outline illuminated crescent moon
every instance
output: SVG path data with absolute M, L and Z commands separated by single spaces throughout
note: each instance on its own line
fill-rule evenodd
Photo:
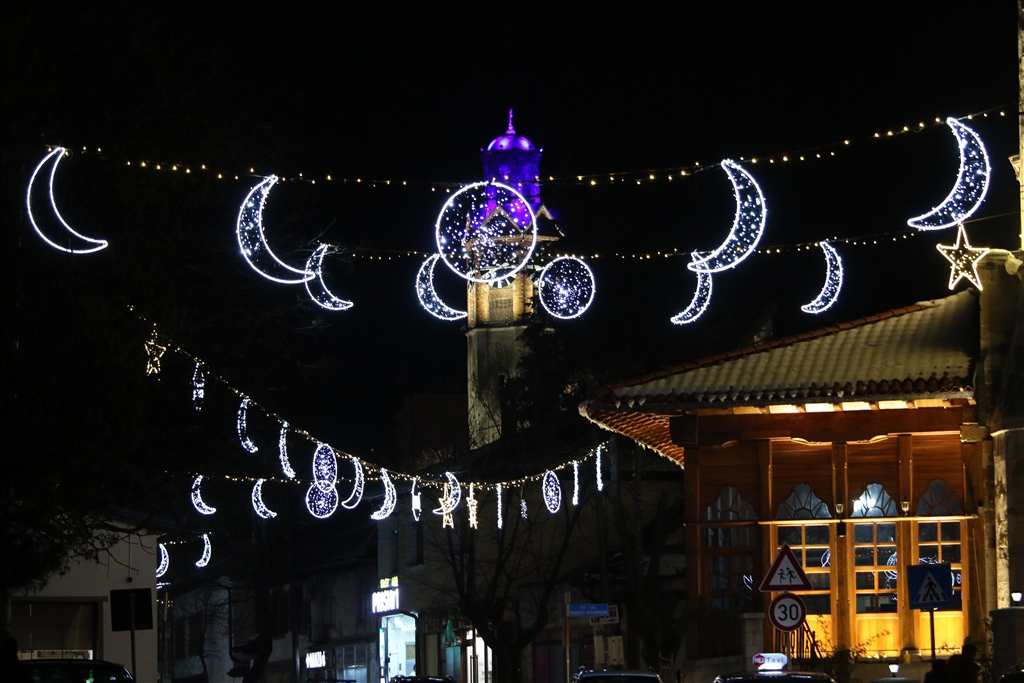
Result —
M 216 512 L 216 508 L 209 506 L 202 500 L 200 487 L 204 475 L 198 475 L 193 483 L 191 494 L 192 503 L 197 511 L 204 515 L 211 515 Z
M 195 566 L 201 568 L 206 567 L 210 560 L 212 552 L 212 546 L 208 534 L 203 534 L 204 548 L 200 559 L 195 562 Z
M 242 254 L 251 267 L 259 274 L 273 281 L 285 284 L 295 284 L 312 279 L 316 275 L 308 270 L 299 270 L 284 263 L 275 255 L 265 240 L 262 216 L 267 197 L 271 188 L 278 180 L 277 176 L 271 175 L 252 188 L 241 205 L 236 225 L 237 238 Z
M 108 246 L 108 242 L 104 240 L 93 239 L 79 233 L 69 226 L 58 211 L 54 197 L 53 189 L 54 179 L 57 167 L 67 151 L 64 147 L 56 147 L 42 159 L 31 175 L 26 195 L 26 202 L 28 215 L 30 222 L 37 233 L 43 240 L 55 248 L 70 253 L 81 254 L 94 252 L 103 249 Z M 36 177 L 46 164 L 52 161 L 52 165 L 50 170 L 48 187 L 50 207 L 54 216 L 63 227 L 65 231 L 85 244 L 79 244 L 73 247 L 69 245 L 63 245 L 49 238 L 39 226 L 33 211 L 33 193 L 39 194 L 41 184 L 35 184 Z
M 843 280 L 843 270 L 841 258 L 835 248 L 826 242 L 821 242 L 820 245 L 825 253 L 826 265 L 826 276 L 824 284 L 818 296 L 811 302 L 800 307 L 805 313 L 818 314 L 830 308 L 838 298 Z
M 158 566 L 154 575 L 158 578 L 163 576 L 167 572 L 169 565 L 169 554 L 164 544 L 160 543 L 159 542 L 158 547 L 160 558 Z
M 670 319 L 673 324 L 682 325 L 691 323 L 700 317 L 708 308 L 712 292 L 712 271 L 697 270 L 697 284 L 693 298 L 686 309 Z M 697 251 L 692 256 L 693 261 L 698 260 Z
M 277 513 L 269 509 L 265 504 L 262 497 L 262 485 L 266 479 L 259 479 L 253 487 L 251 495 L 251 500 L 254 510 L 258 516 L 264 519 L 271 519 L 277 516 Z
M 396 507 L 397 497 L 395 486 L 387 472 L 382 467 L 381 472 L 381 479 L 385 489 L 384 503 L 380 509 L 371 515 L 371 519 L 378 520 L 382 520 L 390 516 Z
M 714 273 L 736 266 L 750 255 L 756 247 L 763 233 L 767 213 L 763 193 L 753 177 L 744 168 L 727 158 L 720 163 L 726 172 L 732 184 L 737 206 L 732 228 L 726 240 L 706 257 L 698 261 L 692 261 L 687 267 L 693 272 L 706 271 Z
M 921 230 L 936 230 L 953 226 L 963 221 L 973 214 L 984 200 L 989 183 L 990 169 L 989 160 L 983 144 L 976 132 L 953 117 L 948 117 L 946 121 L 957 140 L 960 158 L 960 166 L 956 182 L 949 194 L 940 205 L 927 213 L 908 220 L 908 225 Z
M 461 499 L 461 487 L 455 476 L 450 472 L 446 472 L 445 475 L 448 481 L 449 487 L 448 496 L 440 499 L 440 507 L 434 510 L 434 514 L 441 515 L 451 514 L 458 506 Z
M 433 282 L 435 266 L 441 258 L 439 254 L 434 254 L 424 261 L 419 269 L 416 280 L 416 291 L 421 306 L 430 314 L 442 320 L 450 321 L 467 317 L 467 312 L 454 309 L 443 302 L 436 291 Z
M 354 466 L 354 486 L 350 496 L 340 504 L 347 509 L 353 509 L 359 504 L 362 498 L 364 486 L 364 473 L 362 465 L 358 458 L 350 456 Z
M 329 291 L 323 280 L 322 273 L 322 261 L 329 247 L 327 244 L 321 244 L 313 253 L 307 261 L 306 266 L 306 273 L 313 273 L 314 277 L 305 281 L 305 286 L 310 297 L 315 303 L 325 309 L 338 311 L 350 309 L 354 303 L 339 298 Z

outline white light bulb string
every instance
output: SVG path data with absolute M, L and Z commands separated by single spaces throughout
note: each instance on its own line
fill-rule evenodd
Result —
M 175 177 L 222 180 L 243 180 L 248 183 L 253 177 L 264 178 L 275 174 L 280 182 L 298 182 L 319 185 L 343 185 L 364 188 L 428 188 L 432 192 L 452 192 L 470 183 L 389 178 L 341 177 L 327 173 L 312 174 L 303 172 L 291 173 L 258 170 L 255 165 L 233 171 L 217 170 L 208 164 L 161 161 L 150 158 L 129 158 L 104 152 L 102 147 L 80 146 L 68 149 L 69 153 L 93 156 L 127 167 Z M 846 151 L 868 142 L 891 139 L 946 126 L 944 117 L 938 116 L 899 126 L 879 128 L 867 136 L 846 138 L 836 142 L 762 155 L 746 155 L 733 158 L 744 164 L 792 165 L 835 158 Z M 549 185 L 601 186 L 646 185 L 656 182 L 672 182 L 720 167 L 721 163 L 703 164 L 695 162 L 655 168 L 539 177 L 532 184 Z M 960 122 L 988 118 L 1005 118 L 1010 103 L 956 117 Z M 49 152 L 59 145 L 46 145 Z

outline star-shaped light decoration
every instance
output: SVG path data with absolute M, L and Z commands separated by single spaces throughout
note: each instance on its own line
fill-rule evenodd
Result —
M 146 375 L 152 375 L 159 374 L 161 367 L 161 357 L 167 351 L 167 346 L 159 344 L 158 331 L 154 328 L 150 339 L 145 342 L 145 348 L 147 355 Z
M 468 503 L 469 515 L 469 526 L 474 529 L 478 528 L 477 512 L 478 508 L 478 501 L 475 499 L 474 484 L 470 483 L 470 487 Z
M 442 512 L 442 528 L 454 528 L 453 514 L 449 511 L 447 512 Z M 444 495 L 441 502 L 442 506 L 442 509 L 445 509 L 451 500 L 451 488 L 450 484 L 444 484 Z
M 951 271 L 948 288 L 952 291 L 961 278 L 966 278 L 980 290 L 983 289 L 977 270 L 977 263 L 991 250 L 987 248 L 971 248 L 964 225 L 959 223 L 956 243 L 952 246 L 938 244 L 936 247 L 951 264 Z

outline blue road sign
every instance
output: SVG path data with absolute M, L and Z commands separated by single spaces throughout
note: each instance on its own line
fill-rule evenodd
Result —
M 949 564 L 923 564 L 919 565 L 907 565 L 908 586 L 911 609 L 923 609 L 927 610 L 952 604 L 953 593 L 951 568 Z
M 573 618 L 605 617 L 609 616 L 608 604 L 568 604 L 568 617 Z

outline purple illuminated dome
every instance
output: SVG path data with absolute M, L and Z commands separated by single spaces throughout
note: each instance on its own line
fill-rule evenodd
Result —
M 532 142 L 523 136 L 516 135 L 512 121 L 512 110 L 509 111 L 509 123 L 508 128 L 505 134 L 492 140 L 487 147 L 487 151 L 512 150 L 535 151 Z

